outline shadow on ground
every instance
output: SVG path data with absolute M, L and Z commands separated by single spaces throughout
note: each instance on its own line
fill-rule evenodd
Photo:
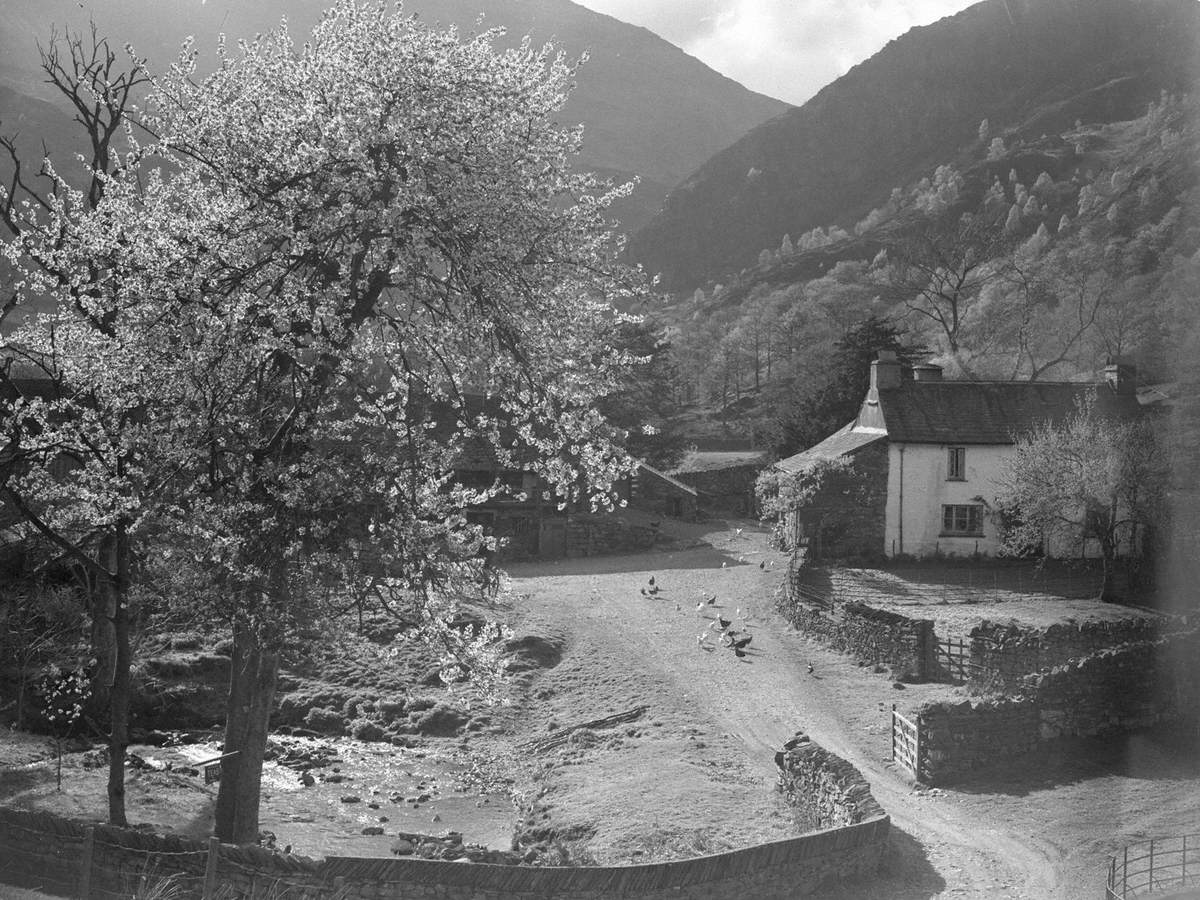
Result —
M 877 877 L 848 879 L 835 884 L 826 885 L 818 895 L 825 900 L 926 900 L 939 895 L 949 887 L 946 882 L 931 865 L 922 844 L 911 835 L 892 824 L 890 831 L 890 838 Z
M 646 548 L 654 554 L 647 553 L 616 556 L 597 556 L 509 563 L 503 567 L 513 578 L 569 576 L 584 574 L 612 574 L 654 571 L 709 569 L 718 570 L 731 567 L 757 565 L 759 561 L 752 557 L 739 559 L 740 554 L 727 552 L 706 546 L 675 550 L 660 548 Z M 669 589 L 669 577 L 660 580 L 663 590 Z
M 173 833 L 191 838 L 200 839 L 209 837 L 213 831 L 214 820 L 215 798 L 211 798 L 206 801 L 195 814 L 182 825 L 175 829 Z
M 53 784 L 55 780 L 54 761 L 48 761 L 22 767 L 0 771 L 0 801 L 12 806 L 14 798 L 32 789 L 48 784 Z
M 1193 779 L 1200 776 L 1200 755 L 1195 742 L 1168 728 L 1129 734 L 1106 735 L 1088 738 L 1066 738 L 1051 742 L 1037 751 L 991 766 L 985 771 L 946 784 L 947 789 L 969 793 L 1025 796 L 1035 792 L 1108 776 L 1117 776 L 1148 781 Z

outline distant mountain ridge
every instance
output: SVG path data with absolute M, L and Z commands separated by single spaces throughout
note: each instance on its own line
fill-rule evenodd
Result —
M 631 240 L 631 255 L 653 272 L 661 272 L 666 288 L 682 291 L 753 263 L 762 248 L 777 248 L 784 234 L 798 235 L 813 227 L 835 224 L 848 228 L 896 187 L 914 180 L 977 141 L 980 121 L 987 117 L 992 135 L 1032 136 L 1062 130 L 1076 121 L 1109 122 L 1137 117 L 1162 92 L 1193 91 L 1200 68 L 1200 2 L 1178 0 L 986 0 L 954 16 L 909 32 L 799 106 L 757 127 L 732 146 L 716 154 L 669 195 L 663 211 Z
M 658 211 L 668 189 L 751 128 L 790 108 L 785 103 L 753 92 L 719 74 L 651 32 L 564 0 L 405 0 L 404 9 L 431 23 L 454 24 L 466 33 L 474 32 L 481 13 L 483 27 L 506 26 L 508 44 L 529 33 L 537 43 L 551 41 L 573 58 L 587 51 L 590 56 L 562 118 L 565 123 L 584 122 L 585 134 L 581 165 L 620 180 L 640 176 L 642 185 L 618 211 L 626 228 L 636 228 Z M 0 32 L 0 127 L 5 133 L 19 127 L 29 147 L 37 147 L 30 139 L 43 136 L 54 150 L 60 148 L 71 136 L 69 114 L 58 115 L 37 101 L 59 103 L 39 71 L 35 38 L 45 44 L 51 27 L 87 28 L 89 14 L 117 49 L 128 43 L 158 71 L 174 61 L 183 38 L 195 34 L 202 58 L 210 54 L 220 31 L 233 40 L 274 28 L 285 13 L 292 30 L 301 41 L 329 0 L 116 0 L 6 0 L 5 27 Z

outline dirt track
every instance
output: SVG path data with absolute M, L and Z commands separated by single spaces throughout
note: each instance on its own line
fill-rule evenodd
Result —
M 1086 746 L 1066 758 L 1046 760 L 1046 772 L 1017 769 L 955 791 L 919 792 L 890 764 L 890 704 L 904 711 L 953 689 L 928 684 L 896 689 L 886 675 L 873 673 L 791 631 L 769 607 L 781 577 L 783 557 L 766 549 L 765 535 L 748 524 L 704 536 L 712 546 L 626 557 L 591 559 L 514 568 L 514 589 L 522 595 L 520 626 L 565 641 L 563 663 L 541 675 L 531 688 L 535 700 L 514 719 L 530 731 L 582 721 L 648 702 L 650 727 L 577 749 L 543 777 L 539 812 L 546 824 L 593 835 L 589 847 L 602 862 L 655 858 L 643 848 L 659 839 L 665 849 L 681 853 L 688 847 L 667 837 L 671 832 L 708 836 L 695 849 L 717 849 L 785 835 L 790 825 L 771 790 L 775 780 L 773 753 L 798 729 L 859 767 L 895 824 L 895 850 L 878 882 L 843 886 L 844 898 L 1014 897 L 1081 898 L 1102 895 L 1107 852 L 1146 836 L 1197 827 L 1200 787 L 1195 766 L 1173 760 L 1153 743 L 1135 738 L 1114 754 Z M 697 598 L 716 593 L 719 606 L 709 608 L 730 619 L 738 606 L 754 608 L 752 655 L 741 661 L 728 651 L 699 649 L 695 637 L 707 622 L 695 609 Z M 650 598 L 640 593 L 652 573 L 661 592 Z

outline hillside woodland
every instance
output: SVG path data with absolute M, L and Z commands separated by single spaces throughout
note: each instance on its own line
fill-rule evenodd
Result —
M 667 191 L 712 155 L 738 139 L 747 130 L 788 109 L 786 104 L 743 88 L 651 32 L 563 0 L 406 0 L 402 10 L 428 24 L 455 25 L 464 36 L 494 26 L 508 29 L 501 46 L 515 46 L 527 34 L 536 45 L 550 40 L 572 60 L 588 55 L 570 99 L 560 114 L 563 124 L 583 123 L 586 132 L 578 166 L 624 182 L 637 177 L 640 186 L 615 209 L 626 228 L 635 230 L 657 212 Z M 177 56 L 179 47 L 188 34 L 196 37 L 200 71 L 211 65 L 218 34 L 225 33 L 230 43 L 273 29 L 285 15 L 294 34 L 306 34 L 330 0 L 274 0 L 250 4 L 231 0 L 211 0 L 172 4 L 168 16 L 154 0 L 11 0 L 5 3 L 5 26 L 0 32 L 0 131 L 19 132 L 27 159 L 45 141 L 63 168 L 67 150 L 77 148 L 78 133 L 57 92 L 45 82 L 35 41 L 47 46 L 52 25 L 59 33 L 87 31 L 90 18 L 118 51 L 128 43 L 154 73 L 163 71 Z
M 671 338 L 678 374 L 676 397 L 682 406 L 708 410 L 731 433 L 756 435 L 781 455 L 801 449 L 848 421 L 865 388 L 866 366 L 876 350 L 891 347 L 944 366 L 949 377 L 1062 380 L 1090 377 L 1112 357 L 1130 357 L 1137 363 L 1142 383 L 1170 380 L 1172 359 L 1185 341 L 1200 274 L 1196 171 L 1198 140 L 1196 99 L 1164 92 L 1136 118 L 1123 122 L 1074 125 L 1029 138 L 1020 129 L 996 130 L 984 119 L 966 149 L 913 182 L 893 187 L 886 201 L 846 227 L 833 224 L 775 237 L 758 251 L 758 261 L 720 282 L 710 281 L 654 314 Z
M 671 193 L 661 214 L 631 241 L 632 254 L 672 290 L 687 290 L 753 263 L 763 247 L 778 248 L 785 232 L 794 238 L 814 228 L 836 225 L 848 231 L 897 186 L 915 182 L 942 163 L 953 163 L 973 145 L 980 119 L 989 119 L 994 136 L 1005 135 L 1008 145 L 1066 131 L 1078 120 L 1088 123 L 1128 120 L 1140 115 L 1161 90 L 1186 92 L 1195 77 L 1200 8 L 1189 0 L 1062 0 L 985 0 L 956 15 L 904 34 L 822 90 L 809 102 L 757 127 L 711 159 Z

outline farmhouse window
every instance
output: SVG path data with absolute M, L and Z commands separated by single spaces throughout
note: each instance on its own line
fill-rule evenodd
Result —
M 950 447 L 948 450 L 948 459 L 947 480 L 965 480 L 966 476 L 965 457 L 965 447 Z
M 975 504 L 970 505 L 943 505 L 943 534 L 954 535 L 982 536 L 983 532 L 982 523 L 982 506 Z

